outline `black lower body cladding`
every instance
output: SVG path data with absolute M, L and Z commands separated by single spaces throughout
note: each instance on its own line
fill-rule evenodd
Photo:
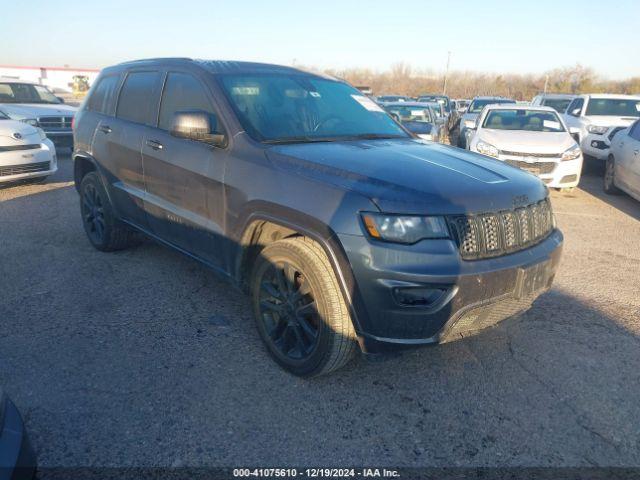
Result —
M 560 261 L 563 238 L 559 230 L 553 230 L 547 238 L 530 248 L 499 257 L 472 261 L 463 261 L 452 241 L 423 242 L 424 248 L 372 243 L 363 237 L 340 236 L 352 266 L 359 293 L 367 310 L 358 317 L 361 325 L 360 342 L 366 351 L 374 352 L 400 346 L 441 343 L 472 334 L 527 309 L 538 296 L 550 288 Z M 412 304 L 406 301 L 405 297 L 418 299 Z M 402 292 L 410 292 L 408 297 Z

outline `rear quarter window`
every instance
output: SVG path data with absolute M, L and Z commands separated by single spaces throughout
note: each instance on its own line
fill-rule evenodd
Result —
M 119 81 L 119 75 L 111 75 L 104 77 L 100 80 L 91 94 L 87 102 L 86 107 L 89 110 L 104 114 L 111 114 L 112 110 L 112 102 L 115 97 L 116 91 Z

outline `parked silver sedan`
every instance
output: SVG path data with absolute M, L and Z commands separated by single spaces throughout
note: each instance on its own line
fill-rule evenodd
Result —
M 638 120 L 630 126 L 618 132 L 613 138 L 610 149 L 610 153 L 606 162 L 606 167 L 604 179 L 604 189 L 607 194 L 616 194 L 624 192 L 640 202 L 640 120 Z

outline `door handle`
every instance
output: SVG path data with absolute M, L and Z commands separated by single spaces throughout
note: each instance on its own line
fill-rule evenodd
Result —
M 163 145 L 159 142 L 155 140 L 148 140 L 145 142 L 147 146 L 148 146 L 155 150 L 159 150 L 163 149 Z
M 107 125 L 101 125 L 99 128 L 103 133 L 108 134 L 112 132 L 112 128 Z

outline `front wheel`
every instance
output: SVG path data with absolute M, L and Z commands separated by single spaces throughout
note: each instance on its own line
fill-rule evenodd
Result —
M 622 192 L 615 186 L 615 159 L 610 155 L 606 162 L 604 175 L 603 180 L 603 188 L 606 193 L 612 195 L 617 195 Z
M 310 377 L 326 374 L 343 366 L 351 359 L 356 349 L 355 334 L 349 312 L 327 256 L 317 243 L 305 237 L 295 237 L 278 241 L 265 247 L 256 262 L 252 273 L 251 290 L 253 309 L 258 331 L 270 354 L 281 367 L 297 376 Z

